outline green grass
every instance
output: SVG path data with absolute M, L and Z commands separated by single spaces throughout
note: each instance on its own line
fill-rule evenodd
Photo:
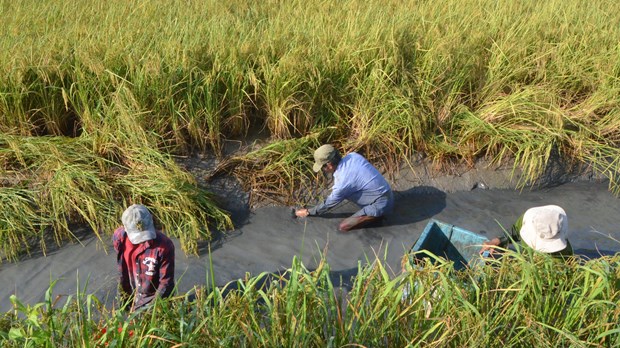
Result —
M 228 288 L 196 289 L 196 300 L 190 301 L 183 295 L 156 303 L 148 312 L 127 315 L 103 306 L 95 296 L 82 293 L 55 301 L 52 284 L 43 303 L 28 306 L 13 297 L 14 309 L 6 313 L 0 321 L 0 338 L 2 347 L 25 346 L 171 346 L 334 347 L 352 346 L 393 347 L 446 347 L 479 346 L 502 347 L 546 346 L 612 347 L 620 344 L 619 318 L 620 284 L 618 255 L 584 262 L 573 259 L 564 262 L 547 256 L 527 253 L 513 254 L 479 268 L 455 272 L 451 264 L 440 260 L 413 267 L 407 263 L 402 273 L 395 275 L 379 260 L 360 267 L 349 292 L 337 287 L 331 281 L 329 266 L 323 259 L 314 270 L 308 270 L 297 258 L 285 273 L 275 277 L 265 273 L 227 284 Z
M 59 216 L 77 216 L 93 227 L 110 223 L 97 221 L 90 210 L 105 207 L 104 217 L 143 194 L 163 208 L 173 200 L 202 202 L 194 206 L 216 205 L 206 192 L 203 200 L 191 196 L 193 181 L 164 157 L 206 150 L 221 156 L 225 140 L 242 138 L 254 129 L 263 129 L 269 138 L 269 152 L 262 149 L 228 161 L 225 167 L 258 197 L 288 203 L 300 201 L 293 192 L 303 183 L 315 180 L 309 168 L 313 146 L 332 141 L 344 151 L 358 150 L 390 172 L 419 153 L 439 164 L 456 161 L 471 164 L 484 157 L 492 163 L 509 163 L 524 173 L 522 186 L 536 181 L 545 170 L 550 154 L 559 154 L 565 162 L 575 166 L 590 165 L 610 180 L 610 190 L 619 193 L 620 149 L 620 59 L 617 39 L 620 35 L 620 5 L 613 1 L 470 1 L 418 2 L 349 0 L 336 3 L 324 0 L 217 3 L 212 1 L 171 4 L 162 1 L 138 2 L 77 0 L 69 6 L 58 1 L 0 1 L 0 68 L 6 73 L 0 76 L 0 135 L 28 143 L 35 141 L 86 143 L 85 161 L 68 162 L 67 176 L 35 190 L 69 190 L 91 185 L 73 200 L 85 201 L 88 196 L 114 197 L 114 203 L 87 204 L 80 213 L 75 201 L 65 200 L 63 206 L 53 207 L 55 194 L 20 191 L 36 189 L 12 184 L 39 181 L 34 170 L 27 179 L 8 162 L 3 161 L 2 187 L 16 188 L 43 219 L 54 220 Z M 195 230 L 208 214 L 217 226 L 229 225 L 223 211 L 197 208 L 179 218 L 191 220 L 172 224 Z M 27 228 L 8 215 L 4 224 L 18 226 L 23 235 L 41 233 L 39 226 L 52 223 L 57 237 L 66 223 L 54 221 Z M 185 238 L 189 250 L 204 233 L 191 232 Z M 167 170 L 182 178 L 150 182 Z M 159 168 L 139 178 L 133 173 L 142 166 Z M 110 181 L 103 166 L 115 168 L 110 189 L 102 187 Z M 137 186 L 162 190 L 162 198 L 155 192 L 137 192 Z M 34 198 L 37 194 L 48 197 L 47 202 Z M 11 151 L 4 139 L 1 150 Z

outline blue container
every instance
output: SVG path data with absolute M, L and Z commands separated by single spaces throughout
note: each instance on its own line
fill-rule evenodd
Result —
M 472 265 L 481 260 L 479 252 L 484 241 L 489 241 L 486 237 L 462 228 L 433 219 L 431 219 L 425 228 L 423 232 L 409 252 L 417 252 L 425 250 L 433 254 L 447 259 L 453 262 L 455 269 L 459 270 Z M 429 256 L 422 253 L 414 254 L 415 259 L 419 260 Z

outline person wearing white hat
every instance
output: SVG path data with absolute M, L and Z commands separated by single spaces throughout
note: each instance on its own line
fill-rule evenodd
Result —
M 114 248 L 117 254 L 117 261 L 119 284 L 119 292 L 121 303 L 121 308 L 125 309 L 130 306 L 132 312 L 150 303 L 157 297 L 167 297 L 172 294 L 175 284 L 174 278 L 175 262 L 175 248 L 173 242 L 161 232 L 156 230 L 153 221 L 152 215 L 144 205 L 134 204 L 127 208 L 122 215 L 122 221 L 123 225 L 116 229 L 112 238 Z
M 548 205 L 528 209 L 517 221 L 513 226 L 509 235 L 493 239 L 484 243 L 481 253 L 485 251 L 494 252 L 493 246 L 506 247 L 510 241 L 517 242 L 521 242 L 536 251 L 550 254 L 554 256 L 565 257 L 573 254 L 573 250 L 571 245 L 567 238 L 568 228 L 568 222 L 566 214 L 562 208 L 556 205 Z
M 314 155 L 315 162 L 313 168 L 315 172 L 322 171 L 326 174 L 333 174 L 334 184 L 330 195 L 322 202 L 310 209 L 302 208 L 295 211 L 297 217 L 320 215 L 333 208 L 346 199 L 358 205 L 361 209 L 348 218 L 343 220 L 339 225 L 339 231 L 344 232 L 367 225 L 372 222 L 381 220 L 385 214 L 390 212 L 393 207 L 394 201 L 393 193 L 389 184 L 379 171 L 360 154 L 352 152 L 341 158 L 340 152 L 330 144 L 326 144 L 315 150 Z

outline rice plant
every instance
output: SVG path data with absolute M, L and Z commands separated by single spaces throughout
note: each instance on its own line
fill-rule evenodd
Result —
M 297 204 L 308 204 L 310 199 L 315 199 L 315 197 L 309 197 L 306 192 L 315 192 L 317 188 L 312 186 L 318 178 L 307 175 L 312 163 L 311 156 L 307 157 L 311 150 L 319 146 L 317 139 L 321 133 L 302 138 L 272 143 L 257 149 L 246 154 L 229 158 L 221 163 L 213 172 L 212 177 L 225 173 L 232 173 L 238 177 L 244 178 L 246 189 L 250 190 L 250 199 L 252 203 L 270 200 L 284 205 Z M 324 132 L 329 134 L 330 130 Z
M 127 205 L 139 202 L 149 205 L 161 225 L 168 233 L 181 239 L 183 247 L 190 252 L 196 252 L 196 242 L 210 239 L 210 226 L 223 231 L 232 227 L 229 215 L 216 206 L 214 197 L 207 191 L 197 187 L 193 178 L 178 167 L 170 157 L 147 147 L 140 149 L 126 158 L 118 154 L 107 159 L 92 151 L 93 145 L 89 138 L 82 138 L 2 136 L 0 140 L 0 165 L 6 175 L 2 185 L 11 185 L 1 191 L 2 214 L 0 233 L 5 257 L 14 261 L 21 254 L 29 251 L 32 246 L 37 245 L 45 252 L 47 243 L 54 240 L 57 245 L 69 239 L 75 239 L 71 228 L 78 223 L 85 223 L 101 239 L 110 234 L 120 223 L 120 214 Z M 123 160 L 114 163 L 114 158 Z
M 295 194 L 302 181 L 314 180 L 308 166 L 312 147 L 332 141 L 344 151 L 358 150 L 392 175 L 401 164 L 420 156 L 439 164 L 458 162 L 471 165 L 484 156 L 492 163 L 510 164 L 524 173 L 522 185 L 533 183 L 544 173 L 552 153 L 573 167 L 590 166 L 610 179 L 610 191 L 618 192 L 619 151 L 618 102 L 618 68 L 619 4 L 600 0 L 591 4 L 575 0 L 500 2 L 490 0 L 472 1 L 416 2 L 347 0 L 336 4 L 324 0 L 248 3 L 240 0 L 225 4 L 211 1 L 170 4 L 156 1 L 131 4 L 116 0 L 100 3 L 89 0 L 74 1 L 71 6 L 59 2 L 26 0 L 14 3 L 3 1 L 0 7 L 0 66 L 5 73 L 0 78 L 0 133 L 4 136 L 40 137 L 44 140 L 68 137 L 90 144 L 98 170 L 77 159 L 64 172 L 80 187 L 99 185 L 95 190 L 85 190 L 79 200 L 98 195 L 138 199 L 139 191 L 128 194 L 103 189 L 94 177 L 96 171 L 114 177 L 135 170 L 134 165 L 160 168 L 166 156 L 209 150 L 220 157 L 226 140 L 242 138 L 254 129 L 263 129 L 268 146 L 224 161 L 229 174 L 238 176 L 255 198 L 289 203 L 306 201 Z M 67 214 L 77 206 L 69 200 L 58 216 L 78 217 L 92 226 L 103 225 L 86 212 Z M 178 198 L 169 190 L 189 191 L 164 179 L 167 198 L 158 203 Z M 142 151 L 155 162 L 151 165 L 135 158 Z M 58 176 L 51 186 L 70 182 Z M 133 175 L 125 183 L 145 183 Z M 50 203 L 61 197 L 42 193 Z M 20 184 L 38 180 L 34 177 L 19 179 Z M 179 216 L 164 214 L 167 224 Z M 210 216 L 226 221 L 211 209 Z M 182 227 L 197 230 L 193 222 Z M 115 170 L 106 171 L 107 160 Z M 187 176 L 180 181 L 194 185 Z M 55 228 L 67 228 L 60 220 Z
M 417 265 L 406 263 L 402 273 L 395 274 L 380 260 L 360 266 L 350 288 L 343 288 L 332 282 L 330 266 L 322 259 L 314 269 L 308 269 L 295 257 L 289 269 L 278 274 L 264 273 L 235 281 L 221 287 L 195 288 L 193 293 L 164 300 L 159 299 L 145 312 L 127 313 L 103 307 L 96 297 L 78 291 L 77 295 L 62 299 L 54 296 L 52 283 L 43 303 L 27 306 L 13 296 L 14 309 L 4 314 L 0 324 L 0 342 L 7 347 L 28 345 L 47 346 L 104 345 L 127 346 L 303 346 L 307 347 L 356 345 L 379 347 L 410 346 L 453 347 L 486 345 L 493 347 L 550 346 L 616 346 L 620 341 L 619 320 L 618 256 L 589 260 L 570 259 L 562 261 L 543 255 L 510 252 L 500 259 L 479 267 L 455 272 L 451 263 L 440 258 Z

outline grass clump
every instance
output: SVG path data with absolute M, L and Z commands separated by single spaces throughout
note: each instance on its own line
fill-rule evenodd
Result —
M 379 347 L 408 346 L 454 347 L 467 346 L 517 347 L 526 346 L 614 346 L 620 343 L 620 333 L 617 327 L 620 290 L 617 270 L 618 256 L 585 261 L 574 259 L 563 262 L 544 255 L 510 253 L 507 257 L 478 268 L 455 272 L 450 263 L 441 261 L 405 268 L 403 273 L 395 276 L 380 260 L 359 268 L 350 288 L 340 288 L 333 283 L 334 274 L 323 259 L 314 270 L 309 270 L 296 258 L 288 271 L 276 275 L 265 273 L 227 284 L 224 288 L 197 289 L 195 299 L 183 296 L 163 301 L 158 300 L 148 312 L 127 314 L 104 308 L 94 296 L 82 294 L 67 298 L 64 305 L 52 299 L 53 282 L 44 303 L 26 307 L 13 296 L 14 310 L 5 314 L 0 337 L 4 338 L 4 346 L 37 342 L 43 345 L 73 345 L 92 341 L 95 345 L 168 346 L 303 346 L 307 347 L 356 345 Z

